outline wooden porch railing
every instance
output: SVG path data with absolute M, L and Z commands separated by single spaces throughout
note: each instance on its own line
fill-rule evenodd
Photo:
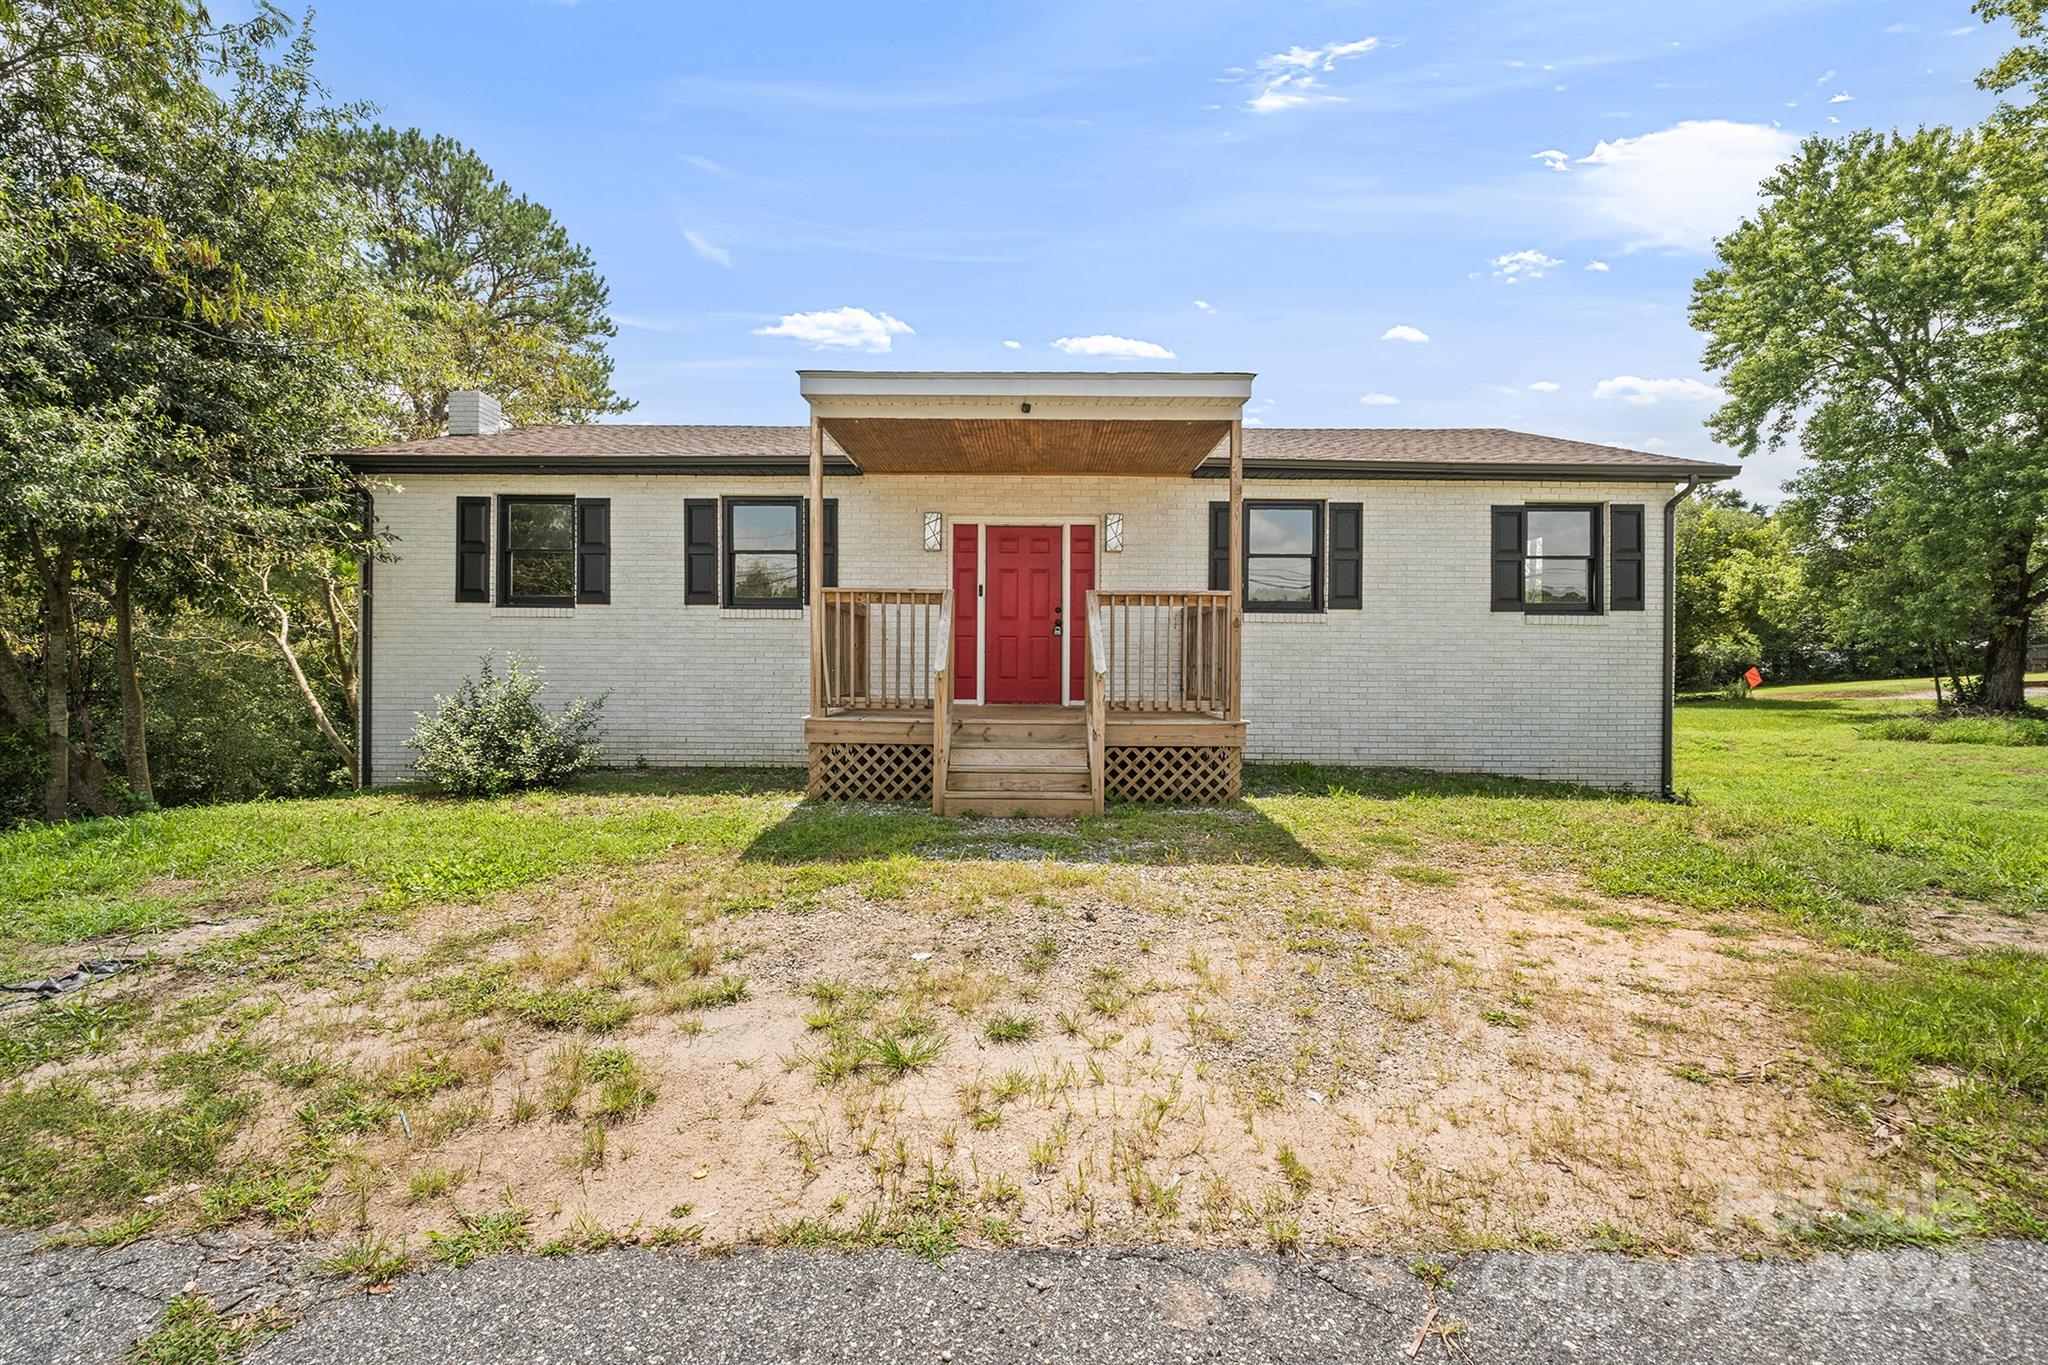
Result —
M 950 712 L 954 682 L 953 593 L 948 588 L 942 595 L 937 623 L 939 645 L 931 672 L 929 692 L 932 698 L 932 800 L 934 814 L 944 814 L 950 743 Z
M 1104 813 L 1106 802 L 1106 719 L 1108 656 L 1104 641 L 1104 619 L 1100 592 L 1089 591 L 1085 603 L 1087 635 L 1090 656 L 1086 665 L 1084 690 L 1087 713 L 1087 735 L 1091 797 L 1095 815 Z
M 822 675 L 822 699 L 826 709 L 932 710 L 941 668 L 950 680 L 951 621 L 949 589 L 853 589 L 821 588 L 822 617 L 821 657 L 816 661 Z
M 1238 682 L 1233 664 L 1231 594 L 1227 592 L 1132 592 L 1098 591 L 1089 593 L 1090 643 L 1102 651 L 1106 710 L 1124 712 L 1194 712 L 1231 716 Z

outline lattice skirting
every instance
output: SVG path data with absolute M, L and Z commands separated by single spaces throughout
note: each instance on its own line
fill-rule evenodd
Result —
M 1229 803 L 1239 798 L 1242 790 L 1242 749 L 1234 746 L 1115 746 L 1105 749 L 1105 784 L 1108 797 L 1129 802 L 1192 805 Z
M 932 795 L 932 749 L 925 745 L 893 743 L 818 743 L 810 746 L 808 795 L 818 799 L 893 802 L 930 802 Z

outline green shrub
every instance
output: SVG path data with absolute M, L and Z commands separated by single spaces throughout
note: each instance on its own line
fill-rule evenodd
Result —
M 543 687 L 539 672 L 513 657 L 502 675 L 494 673 L 489 657 L 483 658 L 477 679 L 465 678 L 451 696 L 438 698 L 435 716 L 422 718 L 407 742 L 419 755 L 418 770 L 422 777 L 445 790 L 465 796 L 497 795 L 509 791 L 554 785 L 595 764 L 600 752 L 598 714 L 605 697 L 576 699 L 558 716 L 550 713 L 538 700 Z

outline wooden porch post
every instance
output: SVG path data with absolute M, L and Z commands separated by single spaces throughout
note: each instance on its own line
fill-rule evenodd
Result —
M 822 718 L 826 713 L 823 669 L 825 604 L 823 600 L 824 516 L 823 471 L 823 428 L 814 412 L 810 421 L 808 547 L 807 559 L 808 599 L 810 606 L 810 706 L 812 716 Z
M 1242 719 L 1242 635 L 1245 599 L 1243 493 L 1243 424 L 1241 417 L 1231 420 L 1229 439 L 1229 513 L 1228 540 L 1230 597 L 1229 608 L 1229 699 L 1227 719 L 1234 722 Z

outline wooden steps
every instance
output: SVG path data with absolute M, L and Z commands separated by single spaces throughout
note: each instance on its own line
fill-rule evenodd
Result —
M 946 814 L 980 813 L 994 815 L 1065 816 L 1093 814 L 1085 713 L 1077 710 L 1051 707 L 979 707 L 951 726 L 944 802 Z

